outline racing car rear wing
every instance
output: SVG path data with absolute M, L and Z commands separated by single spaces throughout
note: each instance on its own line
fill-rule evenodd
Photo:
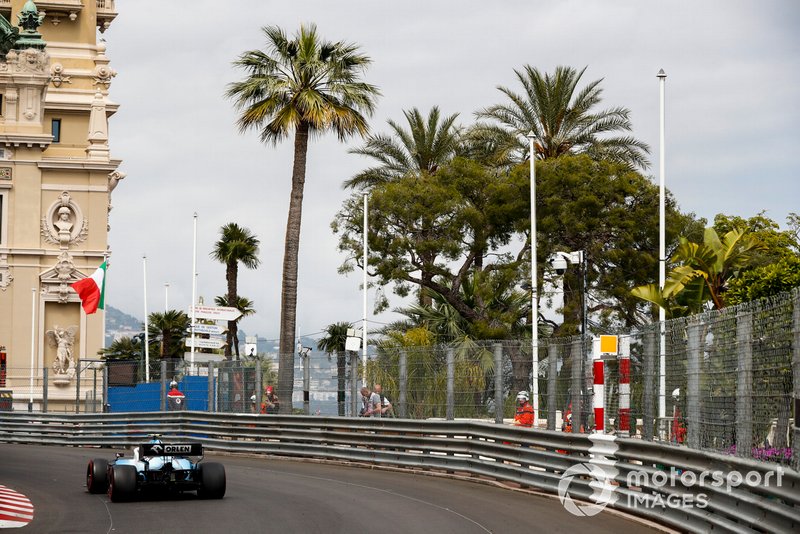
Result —
M 140 456 L 203 456 L 203 448 L 201 443 L 181 444 L 155 443 L 139 444 Z

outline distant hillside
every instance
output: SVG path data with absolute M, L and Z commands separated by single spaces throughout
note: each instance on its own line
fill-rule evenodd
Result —
M 143 321 L 125 313 L 111 306 L 106 306 L 105 310 L 106 314 L 106 346 L 108 346 L 116 339 L 123 337 L 129 337 L 142 331 L 142 325 Z

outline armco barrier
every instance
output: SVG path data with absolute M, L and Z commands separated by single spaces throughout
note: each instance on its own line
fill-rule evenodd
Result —
M 604 434 L 581 435 L 476 422 L 222 414 L 187 412 L 104 414 L 54 414 L 0 413 L 0 442 L 79 446 L 125 447 L 137 444 L 150 434 L 159 433 L 167 440 L 201 441 L 206 449 L 234 453 L 256 453 L 363 463 L 492 479 L 555 494 L 566 487 L 570 498 L 590 503 L 582 506 L 613 507 L 687 532 L 796 532 L 800 527 L 800 473 L 781 466 L 634 439 L 619 439 Z M 733 474 L 749 478 L 750 486 L 737 478 Z M 709 477 L 700 485 L 704 473 Z

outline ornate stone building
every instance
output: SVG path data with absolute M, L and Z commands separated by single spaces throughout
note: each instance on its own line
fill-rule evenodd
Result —
M 109 98 L 109 88 L 116 73 L 110 66 L 100 34 L 116 18 L 114 0 L 0 0 L 0 190 L 0 343 L 7 355 L 5 383 L 0 379 L 0 389 L 13 389 L 15 404 L 33 399 L 34 410 L 39 408 L 43 394 L 43 375 L 48 374 L 47 391 L 49 403 L 75 401 L 75 371 L 81 359 L 97 359 L 97 352 L 103 345 L 104 311 L 86 316 L 70 284 L 93 273 L 108 254 L 108 218 L 111 192 L 124 175 L 117 170 L 121 161 L 110 157 L 107 120 L 118 108 Z M 34 368 L 33 388 L 29 378 Z

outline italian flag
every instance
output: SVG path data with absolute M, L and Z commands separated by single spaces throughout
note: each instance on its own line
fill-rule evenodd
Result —
M 82 306 L 86 314 L 94 314 L 98 309 L 104 309 L 105 278 L 107 267 L 107 262 L 103 262 L 99 268 L 90 276 L 70 285 L 78 294 L 82 302 Z

